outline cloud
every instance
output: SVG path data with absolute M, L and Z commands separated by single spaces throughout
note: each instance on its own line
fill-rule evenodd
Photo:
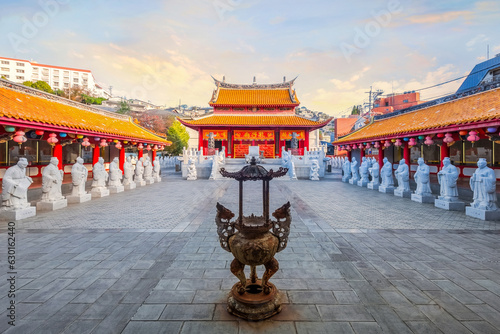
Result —
M 480 35 L 477 35 L 466 43 L 467 50 L 470 51 L 474 50 L 474 46 L 477 44 L 480 44 L 485 42 L 489 40 L 489 39 L 486 35 L 482 34 L 478 34 Z
M 473 11 L 452 11 L 448 12 L 440 13 L 435 13 L 420 15 L 416 15 L 405 18 L 412 23 L 419 24 L 441 24 L 447 22 L 453 21 L 459 19 L 459 18 L 470 19 L 473 14 Z

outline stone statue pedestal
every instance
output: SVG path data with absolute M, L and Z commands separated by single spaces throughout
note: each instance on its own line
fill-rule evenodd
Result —
M 51 202 L 45 201 L 40 201 L 36 203 L 36 207 L 38 211 L 52 211 L 67 207 L 68 201 L 67 203 L 67 199 L 60 199 L 62 200 L 52 201 Z
M 92 196 L 90 193 L 85 193 L 87 194 L 79 195 L 72 195 L 66 196 L 66 199 L 69 204 L 77 204 L 86 202 L 91 200 Z
M 124 191 L 124 186 L 122 185 L 118 185 L 116 186 L 109 186 L 108 188 L 110 193 L 112 194 L 119 193 Z
M 487 221 L 489 221 L 500 220 L 500 210 L 484 210 L 467 206 L 466 209 L 466 215 L 472 217 Z
M 388 193 L 393 194 L 395 189 L 393 186 L 389 186 L 387 187 L 383 185 L 380 185 L 378 191 L 384 193 Z
M 374 190 L 378 190 L 380 185 L 378 184 L 374 184 L 370 182 L 370 183 L 367 184 L 367 188 L 370 189 Z
M 110 194 L 109 189 L 101 187 L 97 188 L 93 188 L 91 191 L 91 194 L 92 198 L 99 198 L 107 196 Z
M 411 191 L 406 191 L 395 188 L 394 191 L 394 196 L 396 196 L 404 198 L 411 198 Z
M 137 187 L 135 182 L 131 182 L 123 187 L 125 188 L 123 189 L 128 190 L 132 190 L 137 188 L 135 187 Z
M 161 182 L 162 180 L 160 176 L 156 177 L 153 178 L 154 182 Z
M 358 186 L 361 187 L 367 187 L 367 186 L 369 182 L 367 181 L 359 180 L 357 183 Z
M 145 181 L 147 186 L 148 185 L 153 184 L 155 182 L 154 178 L 150 177 L 152 178 L 147 178 Z
M 142 180 L 140 181 L 135 181 L 136 187 L 141 187 L 146 185 L 146 181 Z
M 450 211 L 464 211 L 465 209 L 465 203 L 457 200 L 455 201 L 450 201 L 439 199 L 435 199 L 434 203 L 435 207 Z
M 347 183 L 348 183 L 350 179 L 344 178 L 343 176 L 342 181 L 342 182 Z
M 356 183 L 360 180 L 358 179 L 351 178 L 350 180 L 349 178 L 349 182 L 351 185 L 358 184 Z
M 431 195 L 425 195 L 411 194 L 411 200 L 416 202 L 423 203 L 434 203 L 435 199 L 436 199 L 435 196 Z
M 15 221 L 32 217 L 36 216 L 36 207 L 32 206 L 30 206 L 22 209 L 12 210 L 1 210 L 0 213 L 0 220 L 9 221 Z

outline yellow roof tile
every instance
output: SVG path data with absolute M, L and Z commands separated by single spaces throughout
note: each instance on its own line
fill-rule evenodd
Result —
M 125 119 L 90 111 L 32 95 L 2 87 L 0 87 L 0 117 L 14 121 L 20 120 L 55 126 L 88 131 L 140 140 L 151 141 L 164 144 L 171 143 L 166 140 L 149 132 L 133 123 L 130 119 Z
M 381 138 L 398 135 L 411 135 L 411 133 L 429 130 L 436 130 L 444 127 L 457 126 L 469 123 L 481 122 L 500 119 L 500 89 L 492 90 L 451 101 L 441 104 L 395 116 L 385 119 L 377 120 L 370 124 L 347 136 L 336 141 L 335 144 L 339 143 Z
M 242 106 L 265 106 L 288 105 L 300 105 L 295 93 L 294 92 L 295 103 L 291 98 L 289 89 L 231 89 L 219 88 L 218 96 L 216 101 L 209 103 L 213 106 L 223 105 Z

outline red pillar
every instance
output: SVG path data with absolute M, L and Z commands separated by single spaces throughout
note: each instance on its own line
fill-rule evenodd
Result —
M 199 129 L 199 150 L 202 151 L 203 151 L 203 130 L 201 129 Z
M 304 150 L 304 152 L 306 147 L 309 151 L 310 146 L 309 145 L 309 132 L 306 128 L 305 133 L 305 137 Z
M 156 150 L 153 149 L 152 152 L 152 156 L 151 160 L 154 161 L 156 156 Z
M 100 156 L 100 148 L 98 144 L 96 144 L 94 148 L 93 155 L 93 161 L 92 163 L 93 165 L 98 162 L 98 160 Z
M 123 172 L 124 170 L 123 165 L 124 167 L 125 157 L 125 148 L 122 147 L 119 152 L 119 167 L 122 171 Z
M 143 157 L 143 150 L 141 149 L 142 150 L 138 150 L 138 159 L 139 159 Z
M 378 153 L 378 159 L 380 170 L 383 166 L 384 152 L 384 150 L 382 148 L 382 144 L 381 147 L 377 150 L 379 150 Z
M 56 157 L 58 160 L 58 169 L 62 169 L 63 162 L 62 145 L 58 143 L 54 145 L 53 152 L 53 157 Z
M 443 163 L 442 162 L 444 158 L 449 157 L 449 148 L 447 144 L 445 143 L 444 142 L 441 146 L 440 153 L 440 161 L 441 159 L 440 167 L 443 167 Z
M 408 143 L 409 142 L 403 142 L 403 157 L 405 160 L 406 164 L 410 165 L 410 149 Z

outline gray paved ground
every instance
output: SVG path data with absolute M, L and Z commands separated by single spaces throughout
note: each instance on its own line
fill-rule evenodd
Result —
M 242 321 L 227 314 L 225 307 L 228 290 L 237 281 L 228 268 L 232 256 L 219 247 L 214 223 L 215 203 L 219 202 L 237 212 L 237 183 L 233 181 L 185 181 L 170 172 L 165 182 L 81 204 L 16 223 L 17 327 L 7 325 L 6 309 L 8 304 L 6 223 L 0 223 L 0 332 L 17 333 L 342 333 L 500 333 L 500 304 L 499 223 L 488 223 L 414 202 L 335 181 L 271 181 L 271 209 L 277 208 L 288 200 L 292 203 L 292 232 L 287 249 L 276 255 L 281 268 L 271 280 L 282 292 L 284 310 L 271 320 L 255 323 Z M 245 191 L 257 191 L 258 202 L 248 195 L 245 211 L 260 213 L 260 183 L 246 182 Z

